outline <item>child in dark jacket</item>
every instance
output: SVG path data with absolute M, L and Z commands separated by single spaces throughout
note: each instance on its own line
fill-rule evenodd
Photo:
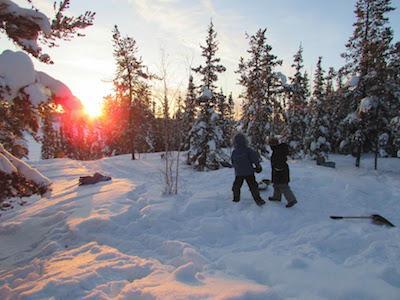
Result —
M 296 204 L 297 202 L 296 198 L 288 184 L 290 181 L 289 168 L 287 162 L 287 157 L 289 153 L 289 148 L 287 144 L 282 142 L 280 145 L 278 139 L 272 137 L 269 141 L 270 146 L 273 152 L 271 158 L 272 181 L 274 188 L 274 193 L 272 197 L 268 197 L 270 201 L 281 201 L 281 197 L 282 193 L 283 193 L 288 203 L 287 203 L 286 207 L 289 208 Z
M 240 202 L 240 191 L 244 180 L 246 180 L 254 200 L 258 206 L 262 206 L 265 202 L 260 196 L 258 185 L 255 178 L 254 172 L 261 172 L 261 168 L 259 156 L 256 151 L 248 147 L 248 142 L 246 138 L 243 134 L 239 133 L 235 135 L 233 142 L 234 148 L 231 157 L 232 164 L 235 170 L 235 180 L 232 189 L 234 197 L 233 202 Z

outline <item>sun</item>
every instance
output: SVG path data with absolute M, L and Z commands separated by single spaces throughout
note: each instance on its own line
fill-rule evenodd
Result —
M 97 101 L 83 101 L 84 109 L 87 115 L 91 118 L 97 118 L 101 116 L 102 112 L 102 103 Z

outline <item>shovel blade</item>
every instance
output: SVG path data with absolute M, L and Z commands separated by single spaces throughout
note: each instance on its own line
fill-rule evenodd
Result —
M 391 227 L 395 227 L 395 225 L 393 224 L 388 220 L 382 216 L 380 215 L 375 214 L 371 216 L 372 219 L 374 224 L 381 225 L 385 225 Z

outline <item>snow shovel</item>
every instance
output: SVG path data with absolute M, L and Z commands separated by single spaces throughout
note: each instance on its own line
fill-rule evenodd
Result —
M 380 225 L 385 225 L 389 227 L 395 227 L 395 225 L 393 224 L 388 220 L 380 215 L 376 214 L 374 214 L 370 216 L 330 216 L 331 219 L 371 219 L 373 224 Z

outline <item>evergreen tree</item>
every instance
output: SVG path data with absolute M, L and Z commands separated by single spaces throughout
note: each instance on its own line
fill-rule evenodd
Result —
M 304 67 L 303 62 L 303 49 L 301 44 L 298 51 L 294 56 L 294 62 L 292 65 L 296 72 L 290 79 L 290 84 L 288 88 L 288 99 L 287 122 L 286 134 L 293 157 L 298 158 L 304 156 L 304 141 L 306 128 L 308 120 L 307 119 L 307 98 L 309 97 L 308 80 L 307 72 L 301 73 Z
M 225 143 L 226 145 L 230 145 L 232 140 L 235 129 L 236 122 L 234 116 L 234 112 L 235 106 L 232 94 L 231 92 L 228 97 L 227 105 L 226 110 L 226 123 L 227 121 L 225 136 Z
M 50 105 L 45 105 L 42 109 L 42 134 L 41 143 L 42 141 L 41 150 L 41 159 L 49 159 L 56 158 L 60 152 L 60 143 L 59 136 L 57 131 L 54 127 L 55 119 L 54 121 L 55 115 L 54 107 Z
M 198 116 L 190 132 L 190 149 L 188 155 L 188 162 L 193 165 L 195 169 L 200 170 L 208 169 L 212 170 L 219 169 L 221 165 L 226 165 L 228 158 L 221 149 L 224 141 L 223 133 L 220 127 L 219 116 L 216 112 L 217 108 L 218 93 L 216 91 L 216 83 L 218 79 L 218 74 L 223 72 L 227 69 L 220 63 L 220 58 L 215 57 L 218 49 L 218 43 L 216 39 L 217 33 L 215 32 L 213 23 L 211 22 L 208 29 L 208 33 L 205 46 L 201 46 L 202 52 L 202 56 L 205 60 L 205 64 L 193 69 L 193 71 L 200 75 L 202 83 L 201 88 L 201 95 L 197 98 Z
M 275 69 L 277 66 L 281 65 L 282 61 L 278 60 L 276 56 L 271 53 L 272 48 L 267 42 L 266 33 L 266 29 L 259 29 L 254 36 L 248 36 L 250 49 L 247 51 L 250 57 L 246 60 L 242 57 L 240 60 L 238 72 L 240 75 L 239 83 L 244 87 L 244 92 L 241 96 L 243 100 L 243 114 L 242 118 L 243 130 L 249 138 L 251 145 L 261 155 L 266 155 L 267 151 L 266 146 L 266 139 L 271 133 L 273 121 L 273 109 L 277 102 L 281 84 L 279 80 L 279 76 Z
M 308 113 L 310 117 L 310 121 L 308 124 L 305 140 L 305 146 L 310 156 L 314 158 L 321 156 L 327 159 L 327 154 L 330 149 L 329 138 L 329 126 L 328 105 L 326 96 L 326 86 L 324 72 L 321 65 L 322 61 L 322 57 L 319 57 L 314 76 L 314 87 L 311 99 L 309 105 Z
M 223 141 L 221 146 L 223 147 L 227 147 L 230 145 L 229 132 L 229 128 L 228 109 L 228 105 L 227 98 L 224 93 L 222 89 L 220 89 L 220 91 L 217 95 L 217 108 L 216 112 L 219 113 L 219 123 L 218 125 L 221 129 L 223 136 Z
M 217 34 L 211 21 L 208 29 L 208 33 L 205 46 L 200 45 L 202 52 L 202 56 L 205 60 L 205 64 L 192 69 L 192 70 L 201 76 L 202 86 L 207 88 L 210 91 L 216 95 L 215 91 L 217 87 L 215 84 L 218 79 L 218 74 L 226 71 L 226 69 L 220 62 L 220 58 L 215 57 L 218 50 L 218 43 L 216 39 Z M 216 102 L 216 97 L 213 97 L 209 104 L 210 107 L 215 108 Z
M 389 99 L 384 97 L 388 74 L 387 65 L 393 33 L 391 28 L 388 25 L 387 13 L 393 10 L 390 0 L 358 0 L 355 7 L 356 21 L 353 26 L 355 30 L 346 45 L 346 52 L 342 55 L 347 61 L 346 69 L 347 73 L 353 76 L 358 76 L 358 83 L 355 89 L 351 93 L 351 109 L 350 114 L 358 116 L 349 123 L 348 138 L 353 148 L 357 149 L 356 167 L 360 165 L 360 157 L 363 150 L 374 150 L 376 154 L 376 159 L 379 151 L 379 138 L 386 130 L 388 123 L 388 109 Z M 375 161 L 375 168 L 377 164 L 377 159 Z
M 155 143 L 154 130 L 153 126 L 154 120 L 154 116 L 152 112 L 151 104 L 152 98 L 150 88 L 150 86 L 146 84 L 142 84 L 139 88 L 136 95 L 135 108 L 135 112 L 138 114 L 133 118 L 134 126 L 137 130 L 135 142 L 137 146 L 137 150 L 140 152 L 154 152 Z
M 326 114 L 328 121 L 328 141 L 332 152 L 337 152 L 339 149 L 340 138 L 341 132 L 340 134 L 339 126 L 341 119 L 338 114 L 338 106 L 342 105 L 340 104 L 342 98 L 340 94 L 341 93 L 340 88 L 342 88 L 342 84 L 338 83 L 336 85 L 335 81 L 338 78 L 340 72 L 336 72 L 334 68 L 330 67 L 328 73 L 326 77 L 325 100 Z
M 183 150 L 190 150 L 190 138 L 191 140 L 190 132 L 194 123 L 196 114 L 196 95 L 195 86 L 193 82 L 193 77 L 194 76 L 190 75 L 188 84 L 187 91 L 184 103 L 184 108 L 182 124 L 183 136 L 184 140 L 183 141 Z
M 130 37 L 122 37 L 117 26 L 115 26 L 113 32 L 113 42 L 114 52 L 113 54 L 116 62 L 117 68 L 114 80 L 114 84 L 118 94 L 122 95 L 123 105 L 128 113 L 127 128 L 120 142 L 129 143 L 132 159 L 135 159 L 135 153 L 138 149 L 136 144 L 138 135 L 140 131 L 137 124 L 140 124 L 143 116 L 143 105 L 140 101 L 143 92 L 143 87 L 147 86 L 146 81 L 154 76 L 148 73 L 140 58 L 137 57 L 137 48 L 136 41 Z

